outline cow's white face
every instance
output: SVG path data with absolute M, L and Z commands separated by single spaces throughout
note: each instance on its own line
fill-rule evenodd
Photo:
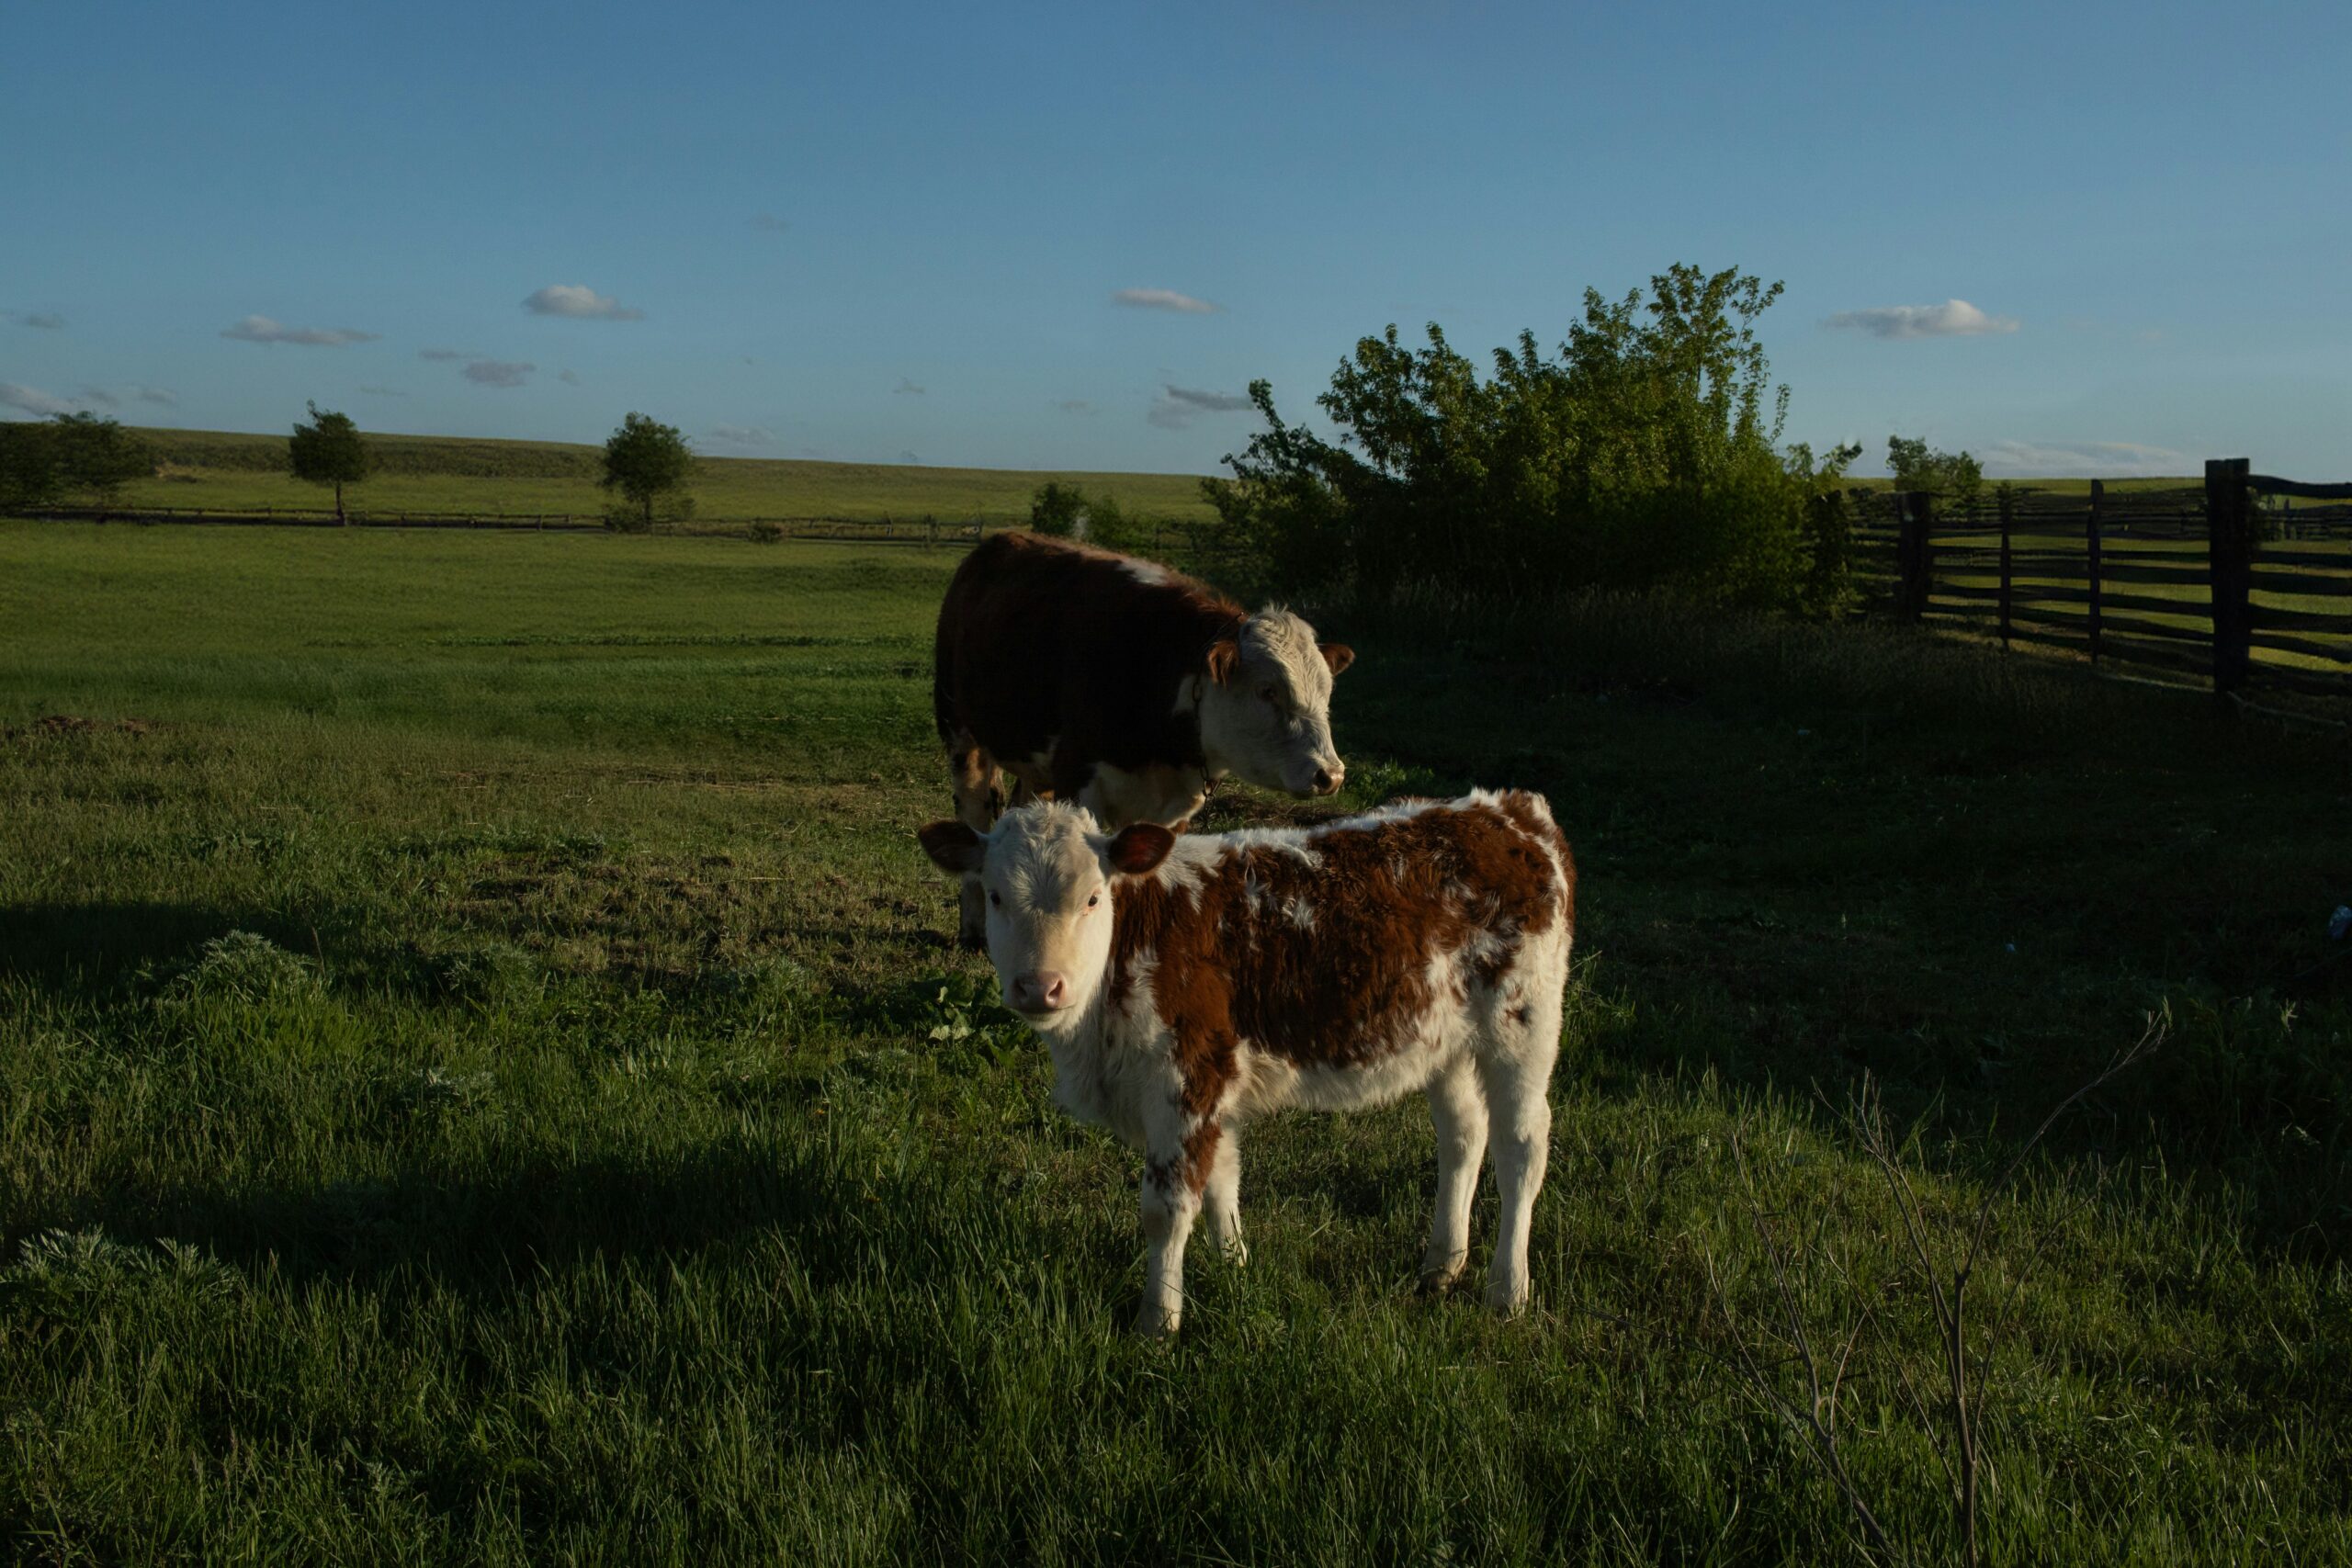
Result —
M 1335 794 L 1346 773 L 1330 736 L 1329 704 L 1335 677 L 1352 662 L 1352 650 L 1339 644 L 1317 645 L 1313 629 L 1295 614 L 1271 606 L 1247 618 L 1237 637 L 1212 648 L 1207 676 L 1196 682 L 1203 750 L 1212 773 L 1230 773 L 1252 784 L 1302 796 Z
M 1043 1033 L 1072 1029 L 1087 1016 L 1109 970 L 1116 882 L 1157 868 L 1174 843 L 1173 834 L 1159 825 L 1139 822 L 1114 835 L 1101 835 L 1086 810 L 1062 803 L 1042 803 L 1009 810 L 986 836 L 956 820 L 930 823 L 918 835 L 933 863 L 956 876 L 977 874 L 985 893 L 987 948 L 999 975 L 1005 1004 Z

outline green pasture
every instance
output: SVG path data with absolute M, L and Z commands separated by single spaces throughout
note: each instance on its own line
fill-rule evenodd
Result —
M 1035 490 L 1050 479 L 1076 484 L 1145 517 L 1195 521 L 1210 517 L 1195 476 L 946 468 L 705 457 L 690 488 L 697 520 L 723 522 L 756 518 L 883 519 L 1010 522 L 1025 519 Z M 599 448 L 564 444 L 368 434 L 377 468 L 373 477 L 346 491 L 347 509 L 363 513 L 413 513 L 600 515 L 612 498 L 598 487 Z M 287 473 L 285 436 L 144 429 L 138 433 L 163 459 L 159 476 L 126 486 L 125 500 L 136 507 L 229 510 L 267 507 L 311 512 L 333 509 L 329 492 Z
M 1360 649 L 1335 706 L 1350 800 L 1514 783 L 1548 792 L 1581 862 L 1578 959 L 1527 1316 L 1412 1292 L 1434 1161 L 1422 1109 L 1264 1123 L 1243 1140 L 1246 1270 L 1195 1249 L 1185 1334 L 1164 1345 L 1124 1334 L 1140 1282 L 1136 1156 L 1053 1108 L 1044 1055 L 992 1001 L 988 966 L 951 948 L 952 901 L 910 838 L 948 799 L 928 713 L 929 626 L 953 553 L 729 538 L 0 524 L 0 1556 L 21 1562 L 1832 1562 L 1861 1560 L 1852 1512 L 1757 1380 L 1804 1404 L 1797 1331 L 1824 1364 L 1844 1465 L 1906 1561 L 1956 1556 L 1926 1280 L 1843 1111 L 1866 1077 L 1882 1086 L 1938 1258 L 2040 1117 L 2158 1018 L 2161 1049 L 2069 1111 L 1995 1201 L 1966 1332 L 1991 1563 L 2325 1562 L 2352 1556 L 2351 967 L 2324 930 L 2352 866 L 2347 744 L 2226 721 L 2199 696 L 2112 684 L 1886 627 L 1790 627 L 1607 600 L 1440 637 L 1323 606 L 1323 628 Z M 1235 789 L 1218 826 L 1314 811 Z

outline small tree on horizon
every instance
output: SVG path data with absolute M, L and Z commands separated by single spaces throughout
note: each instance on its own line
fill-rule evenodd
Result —
M 654 521 L 654 501 L 664 494 L 683 490 L 694 469 L 694 453 L 678 429 L 631 411 L 605 443 L 603 455 L 604 475 L 600 482 L 604 489 L 617 490 L 641 512 L 642 525 L 650 528 Z
M 347 524 L 343 499 L 343 485 L 365 480 L 370 467 L 370 454 L 353 421 L 342 412 L 319 410 L 314 401 L 307 403 L 311 423 L 295 425 L 289 443 L 290 469 L 296 479 L 334 487 L 335 516 L 338 524 Z
M 31 509 L 54 502 L 62 485 L 55 426 L 48 422 L 0 422 L 0 513 Z
M 119 502 L 123 484 L 153 473 L 154 459 L 147 446 L 113 418 L 80 412 L 54 415 L 51 426 L 57 480 L 65 488 L 82 492 L 98 511 L 100 523 Z
M 1956 455 L 1928 448 L 1926 439 L 1890 435 L 1887 460 L 1896 491 L 1928 492 L 1949 506 L 1962 506 L 1974 500 L 1982 487 L 1982 469 L 1979 461 L 1964 450 Z
M 1049 481 L 1035 491 L 1027 525 L 1031 531 L 1050 536 L 1066 538 L 1073 536 L 1080 519 L 1087 510 L 1088 503 L 1081 487 Z

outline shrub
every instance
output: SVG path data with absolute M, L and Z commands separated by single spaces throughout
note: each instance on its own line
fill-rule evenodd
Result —
M 1425 348 L 1406 347 L 1394 327 L 1361 341 L 1317 402 L 1340 428 L 1334 442 L 1283 420 L 1262 379 L 1250 392 L 1267 427 L 1228 462 L 1235 477 L 1204 483 L 1227 531 L 1258 556 L 1274 589 L 1294 592 L 1341 586 L 1366 603 L 1437 589 L 1509 602 L 1587 587 L 1676 589 L 1723 605 L 1831 614 L 1845 595 L 1843 510 L 1827 502 L 1860 448 L 1840 447 L 1818 458 L 1804 446 L 1779 448 L 1787 389 L 1773 389 L 1753 324 L 1781 289 L 1731 269 L 1711 275 L 1679 265 L 1614 303 L 1588 289 L 1584 315 L 1552 359 L 1524 333 L 1515 349 L 1498 349 L 1487 378 L 1430 323 Z

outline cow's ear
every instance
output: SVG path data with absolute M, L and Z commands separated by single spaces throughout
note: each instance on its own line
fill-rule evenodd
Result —
M 1349 668 L 1354 660 L 1355 656 L 1351 648 L 1346 645 L 1332 643 L 1326 643 L 1319 646 L 1319 651 L 1329 667 L 1331 674 L 1336 677 Z
M 1140 875 L 1148 874 L 1160 865 L 1174 846 L 1175 835 L 1168 829 L 1156 823 L 1139 822 L 1125 828 L 1111 839 L 1105 852 L 1107 861 L 1114 871 L 1125 875 Z
M 985 847 L 979 837 L 967 824 L 956 819 L 945 819 L 928 824 L 919 829 L 917 835 L 929 858 L 944 872 L 955 876 L 978 872 L 981 864 Z
M 1226 638 L 1212 645 L 1207 653 L 1207 671 L 1211 679 L 1219 686 L 1229 685 L 1239 671 L 1240 656 L 1237 638 Z

